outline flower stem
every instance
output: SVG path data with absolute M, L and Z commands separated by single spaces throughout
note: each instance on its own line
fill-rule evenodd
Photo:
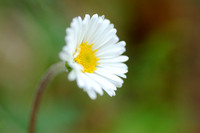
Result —
M 51 66 L 47 72 L 41 80 L 36 92 L 35 97 L 32 108 L 31 116 L 30 117 L 28 133 L 35 133 L 36 118 L 37 118 L 38 111 L 41 100 L 42 97 L 46 87 L 47 87 L 48 84 L 53 78 L 57 74 L 65 70 L 65 66 L 64 62 L 60 62 L 56 64 Z

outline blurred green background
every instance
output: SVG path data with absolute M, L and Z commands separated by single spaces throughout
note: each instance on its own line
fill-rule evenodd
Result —
M 70 24 L 73 17 L 80 16 L 84 17 L 86 13 L 91 15 L 95 13 L 102 15 L 111 20 L 117 29 L 119 38 L 127 42 L 127 51 L 126 53 L 130 58 L 127 64 L 129 67 L 129 71 L 123 87 L 118 89 L 115 97 L 110 98 L 107 94 L 100 96 L 94 101 L 90 100 L 86 93 L 77 87 L 76 82 L 69 82 L 67 78 L 67 73 L 63 73 L 59 75 L 52 81 L 44 95 L 39 113 L 37 127 L 37 133 L 200 133 L 200 21 L 200 0 L 100 0 L 7 0 L 0 0 L 0 133 L 26 133 L 27 131 L 30 112 L 33 98 L 38 84 L 41 77 L 51 65 L 60 61 L 58 54 L 64 45 L 65 30 Z

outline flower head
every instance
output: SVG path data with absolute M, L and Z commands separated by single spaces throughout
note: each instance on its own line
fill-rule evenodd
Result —
M 122 63 L 128 60 L 128 56 L 122 55 L 126 50 L 125 47 L 126 43 L 123 41 L 119 42 L 119 38 L 116 34 L 117 30 L 115 29 L 113 24 L 111 24 L 109 20 L 104 18 L 104 16 L 99 16 L 96 14 L 91 17 L 86 14 L 84 19 L 82 20 L 80 16 L 73 19 L 70 28 L 66 29 L 67 34 L 65 38 L 66 42 L 66 47 L 65 45 L 60 53 L 61 59 L 67 63 L 66 67 L 71 69 L 68 77 L 70 81 L 76 80 L 79 87 L 86 91 L 91 99 L 96 99 L 98 93 L 99 95 L 103 95 L 103 89 L 107 94 L 114 97 L 116 89 L 122 86 L 123 82 L 122 78 L 126 78 L 125 72 L 127 74 L 128 70 L 127 64 Z

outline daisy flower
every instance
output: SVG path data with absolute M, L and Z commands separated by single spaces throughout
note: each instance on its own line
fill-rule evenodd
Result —
M 109 20 L 104 18 L 104 16 L 99 16 L 96 14 L 91 17 L 86 13 L 84 20 L 80 16 L 75 18 L 74 18 L 69 28 L 65 29 L 67 34 L 65 38 L 66 44 L 63 48 L 59 55 L 61 59 L 66 63 L 66 67 L 69 72 L 68 78 L 72 81 L 76 79 L 78 87 L 79 87 L 86 91 L 91 99 L 96 99 L 98 93 L 99 95 L 103 95 L 103 90 L 111 96 L 115 96 L 115 91 L 122 86 L 123 82 L 122 78 L 126 78 L 125 72 L 127 74 L 128 70 L 127 64 L 122 63 L 127 61 L 128 57 L 122 54 L 126 51 L 125 47 L 126 43 L 124 41 L 120 41 L 116 34 L 117 30 L 115 29 L 113 24 L 111 24 Z

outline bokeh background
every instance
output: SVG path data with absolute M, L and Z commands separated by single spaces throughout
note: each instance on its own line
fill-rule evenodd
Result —
M 64 39 L 66 27 L 69 27 L 72 18 L 76 16 L 83 16 L 87 13 L 91 15 L 95 13 L 103 15 L 110 20 L 118 30 L 117 34 L 121 40 L 127 41 L 127 51 L 126 53 L 130 58 L 127 64 L 129 67 L 129 71 L 123 87 L 117 90 L 117 96 L 110 98 L 106 93 L 102 97 L 98 96 L 97 100 L 90 100 L 86 93 L 77 87 L 76 82 L 69 82 L 67 78 L 67 73 L 62 73 L 55 78 L 48 87 L 42 100 L 41 107 L 39 113 L 37 127 L 37 133 L 200 133 L 200 23 L 200 0 L 71 0 L 0 0 L 0 133 L 26 133 L 27 131 L 30 112 L 36 88 L 42 76 L 51 65 L 60 61 L 58 55 L 65 43 Z

